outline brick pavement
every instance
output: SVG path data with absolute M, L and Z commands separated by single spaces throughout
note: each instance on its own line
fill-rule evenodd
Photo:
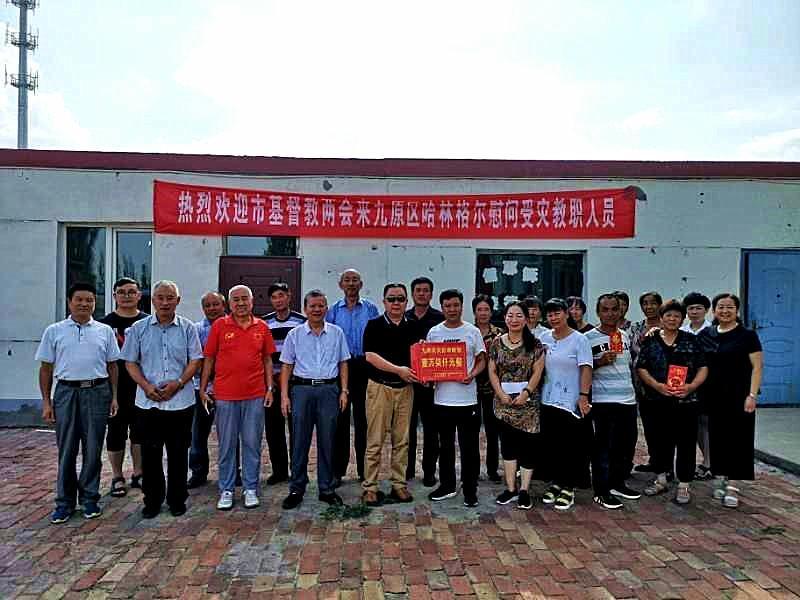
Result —
M 151 522 L 140 519 L 141 495 L 136 489 L 123 499 L 103 498 L 104 516 L 90 522 L 77 515 L 66 525 L 52 527 L 46 519 L 52 508 L 55 454 L 53 433 L 47 431 L 0 429 L 0 598 L 292 598 L 395 599 L 498 598 L 623 598 L 748 599 L 800 597 L 800 480 L 759 464 L 757 481 L 744 491 L 740 510 L 725 509 L 709 498 L 709 483 L 696 484 L 693 504 L 680 508 L 664 496 L 626 503 L 624 511 L 608 512 L 592 504 L 588 492 L 579 492 L 576 509 L 562 514 L 538 504 L 529 512 L 496 506 L 492 500 L 501 487 L 481 481 L 479 508 L 465 509 L 459 497 L 432 506 L 418 481 L 411 486 L 418 499 L 413 504 L 381 507 L 360 520 L 324 521 L 312 482 L 301 510 L 286 512 L 279 508 L 287 486 L 264 489 L 261 508 L 246 512 L 239 503 L 230 514 L 215 511 L 216 489 L 213 484 L 192 492 L 187 515 L 176 519 L 165 512 Z M 340 490 L 346 502 L 356 503 L 360 490 L 351 479 Z M 101 490 L 107 490 L 111 474 L 105 470 Z

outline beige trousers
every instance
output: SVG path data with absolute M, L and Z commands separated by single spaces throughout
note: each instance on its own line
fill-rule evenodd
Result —
M 401 489 L 406 487 L 405 475 L 408 458 L 409 425 L 413 404 L 413 386 L 409 384 L 402 388 L 393 388 L 368 380 L 366 397 L 367 443 L 365 458 L 365 480 L 362 485 L 365 491 L 377 491 L 382 449 L 387 433 L 390 434 L 392 447 L 391 456 L 391 480 L 393 489 Z

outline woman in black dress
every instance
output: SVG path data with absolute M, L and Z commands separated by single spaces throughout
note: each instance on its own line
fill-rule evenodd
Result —
M 763 362 L 762 346 L 756 332 L 743 326 L 738 317 L 741 302 L 735 294 L 723 293 L 713 297 L 712 308 L 715 319 L 715 325 L 702 331 L 698 338 L 706 347 L 709 376 L 706 382 L 709 414 L 710 451 L 712 463 L 711 468 L 717 479 L 713 497 L 720 500 L 725 507 L 736 508 L 739 503 L 735 481 L 754 480 L 754 446 L 756 401 L 761 383 Z

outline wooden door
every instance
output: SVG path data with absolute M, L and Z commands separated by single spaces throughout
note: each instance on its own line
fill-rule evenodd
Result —
M 301 280 L 301 262 L 299 258 L 291 257 L 257 257 L 221 256 L 219 267 L 219 290 L 227 296 L 230 289 L 236 285 L 243 284 L 248 286 L 253 291 L 254 299 L 254 314 L 261 317 L 271 311 L 271 305 L 267 292 L 270 285 L 276 282 L 287 282 L 292 292 L 292 308 L 299 311 L 302 299 Z

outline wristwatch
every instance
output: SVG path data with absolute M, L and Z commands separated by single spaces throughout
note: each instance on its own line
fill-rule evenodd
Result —
M 345 389 L 342 389 L 341 392 L 347 394 L 345 395 L 349 395 L 349 390 Z
M 185 385 L 181 378 L 179 377 L 177 381 L 178 385 L 178 389 L 183 389 Z

